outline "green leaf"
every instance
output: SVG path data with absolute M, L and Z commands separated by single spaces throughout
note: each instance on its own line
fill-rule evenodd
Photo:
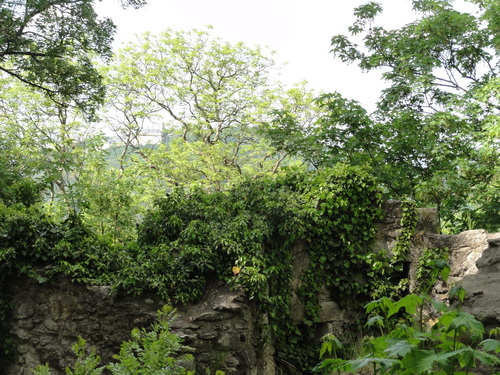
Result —
M 470 348 L 463 348 L 458 350 L 450 351 L 444 351 L 440 353 L 436 354 L 434 360 L 439 363 L 442 368 L 446 368 L 450 366 L 449 361 L 450 358 L 454 358 L 463 366 L 467 365 L 468 360 L 464 360 L 464 357 L 468 356 L 471 352 Z
M 413 294 L 409 294 L 398 301 L 390 312 L 389 316 L 393 315 L 393 314 L 398 312 L 401 308 L 404 308 L 407 313 L 410 314 L 416 314 L 418 305 L 419 306 L 421 306 L 424 300 L 423 297 Z
M 388 356 L 393 356 L 404 357 L 411 351 L 416 349 L 416 346 L 409 343 L 407 339 L 386 339 L 389 344 L 389 345 L 387 349 L 385 349 L 385 352 L 387 352 Z
M 410 371 L 411 374 L 422 374 L 427 371 L 432 369 L 434 362 L 436 359 L 436 353 L 431 350 L 424 350 L 416 349 L 410 351 L 402 360 L 402 366 Z
M 451 270 L 449 267 L 447 267 L 441 270 L 441 276 L 444 281 L 447 281 L 448 278 Z
M 476 351 L 473 352 L 474 358 L 477 359 L 484 364 L 489 366 L 498 365 L 500 364 L 500 359 L 495 355 L 476 350 Z
M 464 312 L 459 311 L 456 316 L 451 322 L 448 328 L 448 332 L 452 330 L 456 330 L 465 329 L 472 331 L 484 332 L 484 327 L 482 323 L 475 318 L 472 314 Z
M 384 318 L 381 316 L 374 316 L 370 318 L 369 318 L 365 325 L 368 327 L 370 327 L 374 325 L 375 324 L 382 328 L 385 327 Z
M 386 314 L 394 309 L 395 306 L 393 301 L 389 298 L 387 297 L 383 297 L 381 298 L 373 301 L 364 306 L 366 307 L 365 308 L 367 313 L 371 312 L 374 308 L 379 308 Z
M 500 342 L 499 340 L 491 339 L 486 339 L 480 343 L 480 347 L 481 345 L 483 349 L 484 350 L 488 352 L 496 352 L 496 353 L 500 352 Z
M 324 360 L 313 369 L 314 372 L 332 371 L 331 372 L 342 370 L 345 370 L 348 366 L 347 361 L 342 359 L 336 358 L 330 358 Z
M 431 302 L 433 306 L 436 310 L 437 311 L 441 313 L 448 312 L 449 310 L 449 309 L 448 305 L 442 302 L 436 301 L 437 300 L 432 300 Z
M 391 367 L 395 367 L 395 368 L 399 367 L 400 361 L 396 359 L 392 359 L 375 357 L 368 356 L 363 358 L 354 360 L 347 361 L 348 365 L 347 367 L 352 371 L 356 371 L 365 367 L 373 363 L 376 363 L 386 369 Z
M 459 311 L 453 310 L 451 311 L 446 312 L 439 317 L 438 322 L 439 324 L 445 328 L 448 328 L 457 315 Z
M 320 358 L 322 358 L 326 351 L 330 355 L 338 350 L 340 350 L 343 346 L 342 344 L 335 335 L 331 334 L 328 334 L 321 338 L 322 343 L 320 351 Z
M 456 298 L 462 303 L 463 303 L 466 295 L 466 290 L 461 286 L 455 285 L 450 289 L 449 296 L 450 300 Z

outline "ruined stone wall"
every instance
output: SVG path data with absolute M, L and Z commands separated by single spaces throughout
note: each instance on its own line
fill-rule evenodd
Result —
M 54 374 L 64 374 L 64 368 L 75 363 L 71 348 L 79 335 L 95 346 L 104 363 L 108 363 L 119 350 L 120 343 L 129 339 L 132 328 L 149 326 L 154 320 L 157 311 L 165 302 L 154 295 L 135 297 L 117 292 L 106 286 L 91 286 L 71 282 L 67 277 L 59 276 L 53 282 L 40 284 L 23 276 L 11 280 L 9 293 L 12 298 L 12 329 L 19 354 L 14 362 L 7 370 L 8 375 L 32 375 L 31 369 L 40 364 L 49 363 Z M 265 341 L 260 336 L 259 316 L 253 304 L 246 300 L 242 291 L 235 291 L 218 282 L 211 282 L 208 287 L 203 299 L 196 304 L 178 306 L 178 317 L 172 328 L 184 339 L 183 343 L 195 349 L 196 360 L 187 366 L 201 374 L 206 374 L 207 367 L 211 370 L 224 369 L 227 374 L 272 374 L 266 367 L 266 363 L 271 363 Z
M 10 280 L 9 289 L 13 311 L 12 329 L 19 355 L 7 371 L 7 375 L 28 375 L 36 365 L 49 362 L 54 374 L 64 374 L 64 367 L 74 362 L 71 347 L 79 335 L 96 347 L 106 364 L 118 351 L 120 343 L 128 339 L 132 328 L 148 326 L 154 321 L 155 313 L 165 302 L 153 294 L 134 297 L 117 292 L 106 286 L 90 286 L 72 282 L 61 275 L 52 282 L 40 284 L 23 276 Z M 177 306 L 178 319 L 172 328 L 183 338 L 185 344 L 195 349 L 195 361 L 189 365 L 199 374 L 206 374 L 206 370 L 224 370 L 229 375 L 275 375 L 273 346 L 260 329 L 265 318 L 260 315 L 258 306 L 247 300 L 242 290 L 233 290 L 219 281 L 211 281 L 202 300 L 195 304 Z M 450 283 L 437 285 L 435 294 L 444 299 L 452 282 L 461 282 L 471 293 L 465 307 L 491 325 L 500 325 L 500 242 L 500 234 L 489 234 L 481 230 L 469 231 L 453 236 L 436 234 L 437 224 L 435 209 L 422 209 L 408 262 L 410 279 L 424 248 L 445 247 L 449 249 L 452 269 Z M 342 327 L 354 316 L 352 311 L 343 311 L 336 300 L 325 289 L 319 297 L 321 307 L 315 328 L 318 337 L 328 333 L 342 334 Z M 399 202 L 389 201 L 383 206 L 388 215 L 378 225 L 378 234 L 372 250 L 392 249 L 402 229 L 400 225 L 401 209 Z M 305 243 L 294 247 L 294 277 L 290 290 L 296 290 L 301 284 L 300 276 L 309 266 Z M 300 322 L 304 316 L 300 299 L 292 294 L 292 310 L 295 321 Z
M 42 284 L 24 276 L 10 280 L 8 292 L 11 296 L 12 314 L 12 330 L 19 355 L 7 372 L 8 374 L 25 375 L 32 374 L 30 370 L 39 364 L 48 362 L 57 374 L 73 361 L 71 348 L 79 335 L 98 347 L 99 354 L 105 358 L 110 358 L 117 350 L 117 344 L 128 339 L 131 329 L 135 326 L 145 326 L 152 322 L 161 303 L 155 296 L 145 296 L 137 298 L 115 293 L 110 287 L 89 286 L 71 282 L 68 278 L 60 276 L 51 282 Z
M 496 238 L 487 240 L 487 247 L 478 259 L 476 263 L 477 269 L 477 273 L 470 273 L 464 276 L 460 283 L 464 287 L 468 294 L 464 305 L 465 310 L 471 313 L 484 323 L 486 330 L 500 326 L 500 236 L 496 236 Z

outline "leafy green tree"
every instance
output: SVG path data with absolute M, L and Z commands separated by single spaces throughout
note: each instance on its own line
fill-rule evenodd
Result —
M 31 205 L 40 200 L 40 194 L 41 186 L 32 179 L 25 175 L 25 171 L 16 163 L 13 157 L 14 151 L 10 140 L 0 136 L 0 202 L 6 205 L 10 205 L 16 203 L 22 203 L 28 206 Z
M 20 202 L 27 204 L 42 202 L 46 211 L 51 213 L 61 220 L 73 215 L 80 215 L 85 224 L 93 228 L 99 236 L 113 242 L 124 241 L 134 236 L 138 212 L 142 209 L 141 200 L 131 198 L 140 196 L 140 187 L 135 183 L 136 177 L 108 165 L 107 154 L 104 148 L 104 139 L 93 123 L 88 122 L 84 114 L 76 109 L 62 107 L 49 100 L 39 93 L 7 77 L 1 89 L 0 110 L 0 127 L 6 136 L 0 144 L 0 158 L 6 158 L 0 169 L 0 174 L 4 177 L 0 186 L 0 196 L 5 204 Z
M 372 2 L 355 9 L 356 22 L 348 29 L 353 37 L 363 36 L 363 47 L 359 47 L 355 42 L 342 35 L 334 36 L 332 40 L 333 53 L 345 63 L 356 62 L 360 68 L 366 71 L 383 68 L 382 76 L 389 86 L 383 91 L 376 113 L 372 116 L 375 126 L 380 129 L 383 161 L 387 167 L 381 176 L 392 184 L 398 195 L 408 194 L 416 196 L 423 203 L 436 204 L 447 220 L 453 220 L 454 215 L 470 203 L 470 192 L 481 186 L 491 183 L 498 167 L 498 148 L 492 137 L 485 132 L 496 127 L 491 123 L 498 119 L 499 111 L 498 101 L 485 100 L 485 91 L 496 87 L 499 65 L 497 22 L 493 15 L 498 13 L 498 3 L 489 1 L 475 1 L 479 5 L 478 16 L 454 9 L 450 0 L 413 0 L 413 10 L 421 15 L 417 20 L 398 29 L 390 30 L 375 26 L 375 16 L 383 10 L 379 4 Z
M 492 76 L 496 76 L 498 67 L 498 57 L 495 52 L 493 39 L 490 28 L 484 25 L 483 20 L 487 9 L 483 8 L 483 15 L 477 16 L 453 9 L 451 0 L 413 0 L 413 10 L 421 14 L 421 18 L 398 29 L 388 30 L 374 25 L 374 18 L 382 9 L 379 4 L 372 2 L 355 9 L 357 20 L 349 29 L 352 35 L 364 34 L 364 48 L 360 48 L 345 36 L 337 35 L 332 38 L 333 51 L 338 58 L 347 63 L 357 62 L 361 69 L 368 71 L 379 68 L 387 68 L 382 77 L 391 85 L 383 93 L 379 109 L 392 111 L 396 109 L 407 110 L 411 108 L 418 112 L 433 113 L 442 110 L 455 110 L 461 113 L 461 105 L 470 102 L 471 93 L 488 82 Z M 488 8 L 495 6 L 492 2 Z
M 11 79 L 6 78 L 0 90 L 1 94 L 0 105 L 0 127 L 9 139 L 10 163 L 15 164 L 18 170 L 22 170 L 24 175 L 31 178 L 42 188 L 47 195 L 45 201 L 54 207 L 63 207 L 74 212 L 78 212 L 78 201 L 77 192 L 73 188 L 78 181 L 82 171 L 91 159 L 99 155 L 102 143 L 99 133 L 92 129 L 92 124 L 86 121 L 83 113 L 78 110 L 59 105 L 48 99 L 42 94 Z
M 260 130 L 260 134 L 262 134 L 278 152 L 285 156 L 292 155 L 299 157 L 307 163 L 309 167 L 318 168 L 329 158 L 325 155 L 326 147 L 322 142 L 318 142 L 317 132 L 318 132 L 317 124 L 324 112 L 314 96 L 314 93 L 306 89 L 305 84 L 301 84 L 286 91 L 277 98 L 279 103 L 271 112 L 271 117 L 269 121 L 264 123 Z
M 136 225 L 148 207 L 147 202 L 143 196 L 147 194 L 144 190 L 144 185 L 137 181 L 137 177 L 128 171 L 123 172 L 106 164 L 106 160 L 102 158 L 92 160 L 80 173 L 79 180 L 74 188 L 79 200 L 79 211 L 83 221 L 95 230 L 99 237 L 111 243 L 124 243 L 135 238 L 136 234 Z
M 138 165 L 142 163 L 142 171 L 154 176 L 155 184 L 164 190 L 166 185 L 197 183 L 219 189 L 229 181 L 234 181 L 246 174 L 277 170 L 287 155 L 277 154 L 258 133 L 259 126 L 267 119 L 270 109 L 277 105 L 276 97 L 278 93 L 274 86 L 280 85 L 272 81 L 270 73 L 274 66 L 273 56 L 267 56 L 259 47 L 251 48 L 241 43 L 232 44 L 213 37 L 206 31 L 177 32 L 167 30 L 156 36 L 148 34 L 141 35 L 137 43 L 130 43 L 117 53 L 113 65 L 104 68 L 103 73 L 108 78 L 109 97 L 107 111 L 107 121 L 114 129 L 124 147 L 120 160 L 125 160 L 127 156 Z M 145 136 L 149 128 L 155 128 L 163 137 L 157 144 L 148 146 Z
M 301 125 L 286 113 L 278 113 L 273 123 L 274 129 L 268 134 L 292 154 L 314 156 L 314 166 L 322 167 L 340 162 L 370 166 L 390 197 L 399 198 L 410 196 L 420 204 L 437 206 L 442 218 L 442 225 L 452 230 L 469 229 L 477 224 L 496 231 L 499 216 L 487 207 L 497 197 L 499 164 L 498 132 L 499 126 L 498 84 L 499 58 L 498 39 L 495 32 L 498 28 L 498 3 L 493 1 L 476 1 L 479 13 L 475 15 L 454 9 L 450 0 L 413 0 L 413 9 L 418 16 L 416 20 L 398 29 L 390 30 L 376 25 L 376 17 L 383 9 L 378 3 L 370 2 L 355 9 L 356 22 L 349 28 L 351 36 L 337 35 L 332 38 L 332 52 L 344 63 L 356 63 L 364 71 L 380 69 L 388 87 L 383 90 L 375 112 L 370 114 L 356 101 L 346 99 L 337 93 L 320 95 L 315 104 L 321 109 L 321 114 L 307 132 L 302 143 L 300 137 L 286 139 L 286 134 L 300 134 Z
M 73 103 L 92 114 L 98 104 L 103 101 L 104 93 L 102 78 L 96 70 L 92 61 L 94 57 L 107 58 L 111 57 L 111 46 L 115 27 L 110 19 L 99 20 L 93 8 L 94 0 L 56 0 L 52 1 L 42 0 L 1 0 L 0 5 L 0 70 L 30 86 L 36 88 L 61 105 Z M 144 0 L 122 0 L 123 5 L 139 6 L 144 4 Z
M 44 1 L 0 0 L 0 71 L 1 75 L 0 116 L 0 127 L 2 135 L 0 142 L 0 177 L 0 197 L 5 205 L 18 202 L 30 204 L 42 199 L 41 192 L 48 193 L 48 201 L 75 212 L 81 209 L 81 189 L 74 189 L 82 171 L 91 155 L 101 152 L 99 136 L 86 134 L 91 125 L 84 119 L 92 117 L 104 98 L 103 80 L 92 62 L 97 58 L 110 58 L 114 26 L 109 19 L 99 20 L 93 9 L 94 0 L 67 0 Z M 145 0 L 123 0 L 121 5 L 138 7 L 144 4 Z

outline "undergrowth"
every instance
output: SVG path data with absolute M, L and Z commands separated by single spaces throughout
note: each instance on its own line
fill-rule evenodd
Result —
M 171 306 L 166 305 L 158 311 L 156 322 L 148 329 L 134 328 L 131 333 L 131 339 L 121 344 L 120 352 L 114 356 L 114 362 L 107 365 L 101 365 L 101 359 L 97 354 L 95 348 L 89 346 L 84 338 L 79 337 L 77 341 L 72 348 L 76 358 L 74 365 L 65 369 L 66 375 L 100 375 L 107 369 L 114 375 L 194 375 L 194 371 L 188 371 L 183 364 L 191 360 L 193 356 L 185 353 L 190 349 L 182 345 L 180 337 L 170 331 L 170 327 L 176 316 Z M 52 375 L 49 364 L 42 364 L 32 370 L 34 375 Z M 220 371 L 219 375 L 224 375 Z
M 366 312 L 369 317 L 366 324 L 366 330 L 372 332 L 372 336 L 366 336 L 358 356 L 353 359 L 342 357 L 342 343 L 333 335 L 324 338 L 319 357 L 326 357 L 315 367 L 315 371 L 324 374 L 357 374 L 366 369 L 373 375 L 469 375 L 479 365 L 487 368 L 490 374 L 498 374 L 500 369 L 500 341 L 494 338 L 499 336 L 500 328 L 493 329 L 487 334 L 482 323 L 472 315 L 460 310 L 460 305 L 464 300 L 466 293 L 461 287 L 453 287 L 449 298 L 458 300 L 458 305 L 453 309 L 443 303 L 434 300 L 426 293 L 420 294 L 409 294 L 395 301 L 388 297 L 383 297 L 366 304 Z M 439 262 L 435 262 L 431 274 L 431 279 L 435 282 L 439 273 L 445 280 L 450 270 Z M 433 320 L 425 320 L 424 310 L 432 309 L 439 315 Z

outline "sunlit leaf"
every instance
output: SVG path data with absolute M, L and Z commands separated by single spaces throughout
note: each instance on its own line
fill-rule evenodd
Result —
M 408 295 L 404 297 L 397 302 L 394 307 L 390 312 L 389 316 L 397 312 L 402 308 L 404 308 L 407 313 L 410 314 L 416 314 L 417 310 L 417 307 L 422 305 L 423 301 L 423 297 L 413 294 L 408 294 Z
M 368 327 L 370 327 L 376 324 L 377 325 L 380 327 L 385 327 L 384 318 L 380 316 L 374 316 L 370 318 L 369 318 L 365 325 Z
M 407 339 L 388 339 L 389 347 L 384 351 L 387 352 L 388 356 L 394 356 L 403 357 L 407 355 L 410 351 L 416 349 L 415 345 L 410 344 Z
M 480 343 L 480 346 L 482 346 L 483 350 L 490 352 L 500 352 L 500 342 L 499 340 L 491 339 L 486 339 Z

